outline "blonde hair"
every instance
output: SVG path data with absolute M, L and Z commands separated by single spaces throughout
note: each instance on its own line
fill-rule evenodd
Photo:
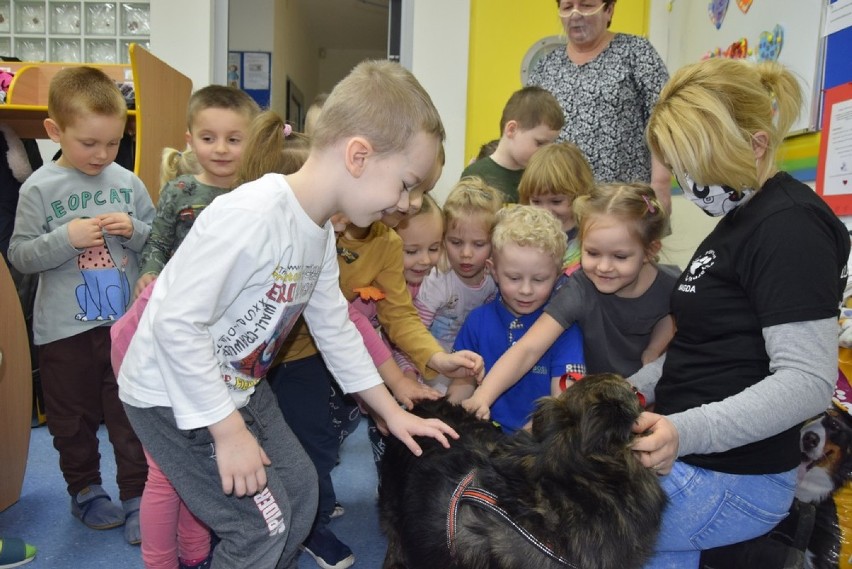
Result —
M 273 111 L 263 111 L 252 121 L 242 154 L 243 157 L 238 175 L 238 184 L 255 180 L 268 173 L 291 174 L 299 170 L 307 159 L 310 149 L 309 139 L 306 135 L 292 131 L 287 135 L 285 129 L 286 124 L 282 117 Z
M 668 165 L 681 180 L 686 173 L 699 185 L 726 185 L 739 191 L 749 188 L 758 190 L 774 170 L 776 151 L 798 116 L 802 101 L 801 87 L 794 76 L 783 66 L 775 62 L 754 63 L 724 58 L 712 58 L 679 69 L 663 88 L 649 120 L 646 132 L 649 148 Z M 765 132 L 769 137 L 764 156 L 756 167 L 754 149 L 757 132 Z
M 430 97 L 411 72 L 395 62 L 366 60 L 357 65 L 349 74 L 336 85 L 325 101 L 311 136 L 312 146 L 319 149 L 329 147 L 342 139 L 355 136 L 364 136 L 379 155 L 403 151 L 414 136 L 421 132 L 433 135 L 441 141 L 445 139 L 445 132 L 439 115 Z
M 428 193 L 424 193 L 422 199 L 421 207 L 418 211 L 410 215 L 404 217 L 394 229 L 398 231 L 407 229 L 409 222 L 416 217 L 428 215 L 435 216 L 441 224 L 442 232 L 443 235 L 443 224 L 444 222 L 441 208 L 434 199 Z
M 182 151 L 173 148 L 167 147 L 163 149 L 160 170 L 160 188 L 164 187 L 168 182 L 182 175 L 195 175 L 200 173 L 200 166 L 194 152 L 189 149 Z
M 525 169 L 518 186 L 520 204 L 530 204 L 530 198 L 547 194 L 568 196 L 572 200 L 581 195 L 588 195 L 595 186 L 594 174 L 583 152 L 575 144 L 565 142 L 546 145 L 534 153 Z
M 244 116 L 250 122 L 260 111 L 258 104 L 245 92 L 234 87 L 214 84 L 206 86 L 194 92 L 189 99 L 187 110 L 187 129 L 192 133 L 192 126 L 197 116 L 201 111 L 212 108 L 231 110 Z
M 561 130 L 564 124 L 564 113 L 559 103 L 553 95 L 547 90 L 537 86 L 528 86 L 514 92 L 504 107 L 500 122 L 500 133 L 502 134 L 507 123 L 513 120 L 517 122 L 520 128 L 527 130 L 535 128 L 542 124 L 553 130 Z
M 48 91 L 48 116 L 63 130 L 80 115 L 88 113 L 119 118 L 126 121 L 127 107 L 125 100 L 115 82 L 99 69 L 87 66 L 66 67 L 55 74 L 50 83 Z
M 503 197 L 502 192 L 487 184 L 480 177 L 463 177 L 452 189 L 443 204 L 444 234 L 445 238 L 448 230 L 460 223 L 470 223 L 474 221 L 482 222 L 490 235 L 496 223 L 497 213 L 503 206 Z M 438 269 L 442 272 L 447 272 L 450 267 L 444 250 L 438 263 Z
M 626 224 L 630 233 L 639 240 L 646 252 L 655 251 L 654 244 L 668 234 L 669 220 L 667 213 L 649 185 L 641 183 L 625 184 L 613 183 L 599 185 L 588 195 L 577 198 L 574 202 L 574 210 L 579 226 L 578 238 L 582 241 L 589 228 L 600 215 L 612 215 Z
M 327 98 L 328 98 L 328 93 L 319 93 L 314 99 L 312 103 L 307 110 L 305 114 L 304 125 L 304 133 L 309 136 L 311 136 L 315 127 L 316 122 L 319 116 Z
M 519 205 L 502 209 L 497 215 L 497 221 L 492 234 L 492 255 L 499 253 L 506 245 L 511 243 L 523 247 L 534 248 L 551 257 L 556 267 L 561 267 L 564 254 L 567 247 L 567 236 L 562 229 L 561 224 L 552 213 L 544 209 L 527 205 Z

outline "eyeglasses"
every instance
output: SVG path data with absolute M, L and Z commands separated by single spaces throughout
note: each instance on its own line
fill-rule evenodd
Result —
M 558 10 L 560 18 L 568 18 L 572 17 L 575 13 L 582 17 L 590 17 L 597 14 L 605 8 L 606 4 L 602 4 L 595 9 L 583 11 L 577 8 L 562 7 L 561 5 Z

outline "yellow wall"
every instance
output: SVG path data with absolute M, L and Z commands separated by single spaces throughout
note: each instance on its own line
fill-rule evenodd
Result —
M 520 80 L 520 70 L 524 56 L 533 44 L 544 37 L 561 34 L 563 30 L 559 19 L 556 0 L 471 0 L 470 52 L 465 151 L 465 162 L 477 154 L 481 144 L 500 136 L 499 123 L 503 107 L 513 92 L 522 87 Z M 631 0 L 616 3 L 612 30 L 642 35 L 648 28 L 648 0 Z

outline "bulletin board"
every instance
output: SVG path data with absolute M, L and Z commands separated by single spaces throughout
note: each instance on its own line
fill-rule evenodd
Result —
M 852 25 L 835 31 L 826 37 L 822 121 L 822 127 L 815 189 L 838 215 L 852 215 L 852 56 Z M 842 6 L 844 26 L 849 26 L 849 21 L 852 16 L 852 3 L 848 0 L 833 0 L 834 7 Z M 833 20 L 830 9 L 828 19 Z
M 824 44 L 822 30 L 822 20 L 827 0 L 679 0 L 670 2 L 667 66 L 671 72 L 687 64 L 696 62 L 708 55 L 723 53 L 732 45 L 736 49 L 743 47 L 742 38 L 746 40 L 747 57 L 757 59 L 761 56 L 773 55 L 777 49 L 777 60 L 793 72 L 801 82 L 805 98 L 802 113 L 791 129 L 791 134 L 818 130 L 823 76 Z M 762 42 L 765 50 L 760 50 Z
M 271 52 L 230 51 L 228 57 L 227 84 L 244 90 L 256 101 L 261 108 L 268 108 L 270 101 L 271 75 Z

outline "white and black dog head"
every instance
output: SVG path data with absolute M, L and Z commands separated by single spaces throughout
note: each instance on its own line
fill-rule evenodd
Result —
M 806 424 L 801 430 L 800 447 L 802 454 L 802 461 L 799 468 L 796 496 L 799 500 L 816 504 L 826 499 L 836 490 L 852 478 L 852 418 L 841 410 L 831 407 L 823 414 Z

